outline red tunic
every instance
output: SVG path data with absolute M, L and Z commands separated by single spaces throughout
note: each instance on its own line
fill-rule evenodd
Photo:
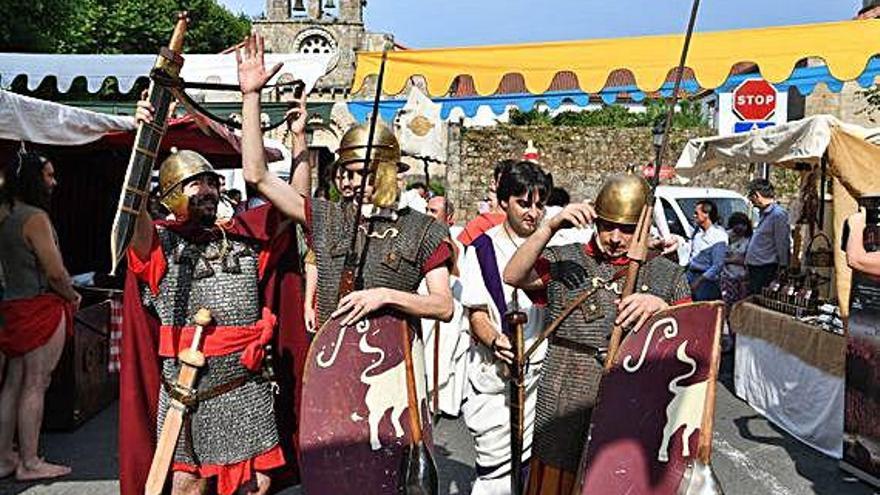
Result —
M 488 230 L 502 223 L 506 218 L 504 213 L 497 213 L 492 212 L 480 214 L 476 217 L 467 223 L 463 231 L 459 234 L 458 239 L 465 247 L 469 246 L 473 241 Z
M 247 211 L 236 217 L 225 228 L 227 235 L 249 238 L 261 242 L 260 265 L 262 304 L 278 317 L 278 325 L 273 337 L 277 356 L 274 366 L 278 383 L 282 390 L 276 397 L 276 407 L 282 449 L 271 449 L 254 459 L 228 466 L 190 466 L 176 465 L 175 469 L 195 472 L 203 477 L 218 476 L 218 489 L 223 493 L 234 491 L 239 481 L 251 479 L 254 470 L 263 471 L 281 465 L 285 457 L 290 462 L 272 478 L 296 482 L 297 472 L 295 464 L 296 410 L 299 401 L 301 372 L 308 346 L 302 315 L 301 277 L 293 227 L 283 223 L 279 212 L 267 205 Z M 160 385 L 159 355 L 171 353 L 186 340 L 186 329 L 168 329 L 163 332 L 158 321 L 143 309 L 139 292 L 139 280 L 155 290 L 164 272 L 164 255 L 155 243 L 148 260 L 139 260 L 130 255 L 130 268 L 126 281 L 123 314 L 123 334 L 121 351 L 119 452 L 120 460 L 120 490 L 123 495 L 142 495 L 156 441 L 155 433 L 158 393 Z M 246 346 L 265 337 L 261 326 L 247 342 L 214 341 L 213 345 Z M 163 224 L 185 238 L 202 234 L 187 231 L 178 224 Z

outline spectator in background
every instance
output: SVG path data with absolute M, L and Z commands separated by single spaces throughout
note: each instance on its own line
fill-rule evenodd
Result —
M 693 301 L 704 301 L 721 299 L 721 295 L 719 279 L 723 267 L 728 241 L 728 234 L 718 223 L 720 219 L 717 207 L 714 202 L 707 200 L 702 200 L 696 203 L 694 214 L 696 227 L 692 242 L 691 253 L 688 266 L 687 277 L 691 290 Z
M 407 191 L 414 190 L 418 192 L 419 196 L 426 200 L 429 198 L 429 193 L 428 188 L 425 183 L 419 182 L 414 182 L 407 187 Z
M 443 196 L 434 196 L 427 201 L 427 213 L 443 225 L 448 225 L 450 229 L 450 244 L 454 247 L 456 264 L 450 274 L 450 288 L 453 298 L 453 316 L 450 322 L 427 319 L 422 319 L 422 334 L 425 347 L 425 360 L 431 409 L 435 413 L 439 412 L 450 417 L 458 417 L 467 386 L 467 352 L 470 346 L 469 324 L 461 302 L 463 286 L 459 276 L 460 271 L 458 267 L 464 247 L 454 237 L 462 229 L 454 226 L 455 207 L 452 201 Z M 424 280 L 419 288 L 419 294 L 427 294 L 427 287 Z
M 725 314 L 729 314 L 730 310 L 734 304 L 747 297 L 749 293 L 747 268 L 745 262 L 746 251 L 752 234 L 752 227 L 751 222 L 747 215 L 741 212 L 735 212 L 728 218 L 728 244 L 720 279 L 721 296 L 725 304 Z M 733 340 L 733 334 L 729 333 L 722 336 L 722 349 L 726 352 L 732 348 Z M 727 325 L 728 333 L 732 328 Z
M 228 190 L 226 194 L 227 197 L 234 207 L 238 205 L 242 200 L 242 194 L 240 190 L 232 188 Z
M 0 391 L 0 479 L 13 474 L 20 481 L 56 478 L 70 473 L 70 467 L 48 463 L 38 455 L 38 443 L 44 408 L 45 393 L 51 382 L 52 373 L 62 354 L 66 335 L 72 332 L 73 317 L 82 298 L 73 288 L 71 279 L 64 265 L 54 229 L 47 212 L 56 182 L 53 163 L 34 152 L 21 152 L 13 164 L 4 197 L 9 213 L 0 225 L 0 262 L 8 280 L 3 300 L 0 304 L 0 316 L 4 323 L 0 331 L 0 350 L 6 362 L 5 380 Z M 17 433 L 19 451 L 15 452 L 13 445 Z
M 481 211 L 478 216 L 468 222 L 461 233 L 459 234 L 458 239 L 465 247 L 469 246 L 475 239 L 491 228 L 502 223 L 506 218 L 506 214 L 499 205 L 497 199 L 496 190 L 502 174 L 514 164 L 518 163 L 517 160 L 505 159 L 496 164 L 493 171 L 493 176 L 489 186 L 489 193 L 485 201 L 489 209 L 485 212 Z
M 570 203 L 570 196 L 568 192 L 563 188 L 559 187 L 553 187 L 549 196 L 548 201 L 546 207 L 556 207 L 560 208 L 564 207 Z
M 748 296 L 748 275 L 745 260 L 747 248 L 752 235 L 752 227 L 751 222 L 746 214 L 739 212 L 734 212 L 728 220 L 728 245 L 721 274 L 721 293 L 728 310 L 733 304 Z
M 229 189 L 223 191 L 220 196 L 220 201 L 218 205 L 218 218 L 230 218 L 236 214 L 238 205 L 241 203 L 242 196 L 240 191 L 236 189 Z
M 416 182 L 408 185 L 405 191 L 401 190 L 398 201 L 398 210 L 407 207 L 421 213 L 427 213 L 427 200 L 429 197 L 429 192 L 427 186 L 421 182 Z M 403 171 L 398 172 L 398 185 L 402 184 L 404 178 Z
M 773 186 L 767 179 L 755 179 L 748 184 L 747 195 L 752 204 L 760 210 L 760 218 L 749 243 L 746 254 L 745 260 L 748 272 L 749 294 L 757 294 L 775 278 L 778 271 L 786 269 L 789 264 L 791 244 L 789 217 L 787 212 L 775 199 L 775 191 Z

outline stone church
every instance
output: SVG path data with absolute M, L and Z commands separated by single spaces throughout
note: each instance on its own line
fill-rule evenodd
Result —
M 267 0 L 266 18 L 253 21 L 254 30 L 265 37 L 267 51 L 279 53 L 334 53 L 331 71 L 321 79 L 312 95 L 312 100 L 339 101 L 349 97 L 354 75 L 357 51 L 381 51 L 384 44 L 393 42 L 393 37 L 388 34 L 367 32 L 364 23 L 364 10 L 367 4 L 366 0 Z

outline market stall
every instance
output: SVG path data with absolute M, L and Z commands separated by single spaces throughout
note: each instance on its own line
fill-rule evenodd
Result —
M 842 457 L 842 437 L 844 413 L 844 370 L 846 341 L 843 335 L 821 330 L 812 325 L 745 300 L 733 310 L 730 317 L 730 325 L 736 332 L 735 394 L 748 402 L 751 407 L 794 436 L 822 453 L 837 458 Z
M 730 315 L 730 328 L 737 332 L 735 375 L 737 394 L 774 423 L 817 450 L 837 458 L 845 456 L 844 433 L 847 378 L 847 339 L 834 323 L 846 320 L 850 309 L 850 286 L 853 277 L 841 248 L 845 218 L 856 211 L 856 198 L 868 192 L 880 190 L 880 176 L 876 168 L 880 158 L 880 131 L 843 123 L 830 116 L 817 116 L 745 134 L 691 140 L 679 159 L 677 169 L 682 176 L 693 176 L 720 165 L 733 165 L 764 162 L 801 171 L 807 189 L 816 189 L 816 171 L 832 179 L 832 226 L 827 234 L 831 239 L 834 269 L 832 277 L 839 309 L 830 308 L 824 317 L 788 311 L 789 307 L 766 294 L 735 306 Z

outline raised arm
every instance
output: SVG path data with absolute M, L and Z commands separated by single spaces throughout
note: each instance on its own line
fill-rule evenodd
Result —
M 560 228 L 572 226 L 579 228 L 585 227 L 592 222 L 596 215 L 594 209 L 588 203 L 571 203 L 549 221 L 541 225 L 517 250 L 505 268 L 503 275 L 504 283 L 526 290 L 536 289 L 542 287 L 543 283 L 533 268 L 542 252 L 553 236 Z
M 286 114 L 292 139 L 292 151 L 293 170 L 291 183 L 300 194 L 308 197 L 311 193 L 311 166 L 305 130 L 308 115 L 307 111 L 305 90 L 295 100 L 294 105 Z
M 142 201 L 142 206 L 136 221 L 135 227 L 130 245 L 130 248 L 139 259 L 146 259 L 149 255 L 150 250 L 152 246 L 154 229 L 151 217 L 148 212 L 148 201 Z M 154 108 L 146 98 L 147 94 L 144 92 L 141 99 L 137 104 L 135 118 L 138 123 L 152 123 L 153 119 Z
M 261 104 L 260 99 L 260 91 L 266 84 L 281 68 L 281 63 L 267 70 L 264 64 L 264 50 L 262 36 L 255 34 L 246 38 L 241 48 L 235 52 L 238 64 L 239 82 L 242 93 L 242 143 L 243 175 L 246 181 L 285 215 L 299 223 L 305 223 L 305 197 L 292 185 L 287 183 L 267 169 L 262 131 L 260 125 Z

